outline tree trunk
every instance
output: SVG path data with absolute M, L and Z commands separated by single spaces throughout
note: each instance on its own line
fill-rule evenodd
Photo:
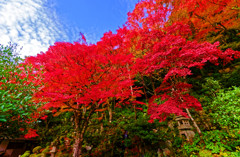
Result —
M 202 77 L 205 76 L 203 69 L 199 69 Z
M 83 131 L 79 130 L 80 128 L 80 120 L 77 112 L 74 112 L 75 122 L 75 127 L 76 137 L 73 147 L 73 157 L 81 157 L 82 148 L 83 134 L 81 132 Z
M 152 80 L 152 76 L 150 76 L 150 79 L 152 86 L 154 94 L 154 95 L 158 95 L 156 93 L 154 84 Z
M 111 123 L 112 122 L 112 118 L 113 114 L 112 111 L 112 104 L 110 102 L 108 107 L 109 117 L 109 122 Z
M 81 157 L 82 145 L 82 141 L 81 137 L 77 137 L 77 139 L 76 139 L 74 144 L 73 147 L 73 157 Z
M 103 122 L 103 120 L 101 120 L 100 129 L 100 133 L 101 135 L 104 129 Z
M 199 135 L 201 135 L 202 134 L 200 129 L 195 121 L 191 115 L 188 109 L 186 109 L 188 115 L 192 121 L 194 126 L 196 129 Z
M 146 100 L 148 100 L 147 94 L 146 91 L 146 87 L 143 76 L 140 74 L 141 76 L 141 82 L 142 80 L 141 84 L 143 85 L 144 93 Z
M 137 105 L 134 105 L 135 119 L 136 120 L 137 119 L 136 106 Z M 133 99 L 133 87 L 130 85 L 131 93 Z M 128 62 L 126 66 L 128 71 L 130 72 L 130 71 L 129 67 Z M 129 73 L 129 78 L 131 81 L 131 77 Z

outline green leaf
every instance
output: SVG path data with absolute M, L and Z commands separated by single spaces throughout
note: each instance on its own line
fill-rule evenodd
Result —
M 0 118 L 0 122 L 7 122 L 7 120 L 5 119 Z

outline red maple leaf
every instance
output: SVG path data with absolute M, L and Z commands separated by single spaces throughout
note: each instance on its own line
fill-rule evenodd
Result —
M 24 135 L 24 138 L 28 138 L 27 139 L 39 136 L 36 132 L 36 130 L 31 128 L 28 130 L 28 133 Z
M 46 115 L 42 117 L 39 119 L 46 120 L 48 116 Z

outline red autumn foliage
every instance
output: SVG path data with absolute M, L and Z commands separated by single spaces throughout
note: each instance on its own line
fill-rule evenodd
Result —
M 48 116 L 46 115 L 42 117 L 39 119 L 46 120 Z
M 28 130 L 28 132 L 24 137 L 24 138 L 28 138 L 27 139 L 39 136 L 36 132 L 36 130 L 31 128 L 31 129 Z
M 162 1 L 158 0 L 153 1 L 151 0 L 145 0 L 136 5 L 136 7 L 132 13 L 129 13 L 128 22 L 129 27 L 137 38 L 133 42 L 137 52 L 144 52 L 143 55 L 136 60 L 138 70 L 141 75 L 150 77 L 162 82 L 160 86 L 156 87 L 153 86 L 154 94 L 149 101 L 149 108 L 148 112 L 151 116 L 150 123 L 155 119 L 163 121 L 171 114 L 187 116 L 184 110 L 194 108 L 198 110 L 202 109 L 200 102 L 188 93 L 191 85 L 186 83 L 186 77 L 192 75 L 191 70 L 192 67 L 201 68 L 208 62 L 218 65 L 219 59 L 223 59 L 223 64 L 227 64 L 235 58 L 240 58 L 240 53 L 229 49 L 223 52 L 218 47 L 219 43 L 212 44 L 205 42 L 200 44 L 195 41 L 190 41 L 186 40 L 187 36 L 192 34 L 189 25 L 180 22 L 174 23 L 169 26 L 164 25 L 169 15 L 170 7 L 163 5 Z
M 200 42 L 208 41 L 211 42 L 220 41 L 222 45 L 226 45 L 233 41 L 238 42 L 238 40 L 232 39 L 227 40 L 229 36 L 230 37 L 239 38 L 239 24 L 240 20 L 239 15 L 239 0 L 142 0 L 136 6 L 133 12 L 129 14 L 128 21 L 132 27 L 137 28 L 141 25 L 143 29 L 160 29 L 166 26 L 173 26 L 179 23 L 183 23 L 189 25 L 193 35 L 192 37 L 196 40 Z M 182 33 L 185 29 L 177 29 L 182 30 L 177 33 Z M 189 36 L 184 36 L 187 38 Z
M 189 41 L 185 39 L 192 33 L 188 24 L 177 21 L 169 26 L 165 25 L 173 9 L 169 5 L 164 5 L 168 1 L 154 0 L 145 0 L 137 4 L 133 12 L 128 14 L 128 20 L 127 25 L 122 28 L 118 29 L 116 35 L 111 32 L 105 33 L 101 41 L 94 45 L 87 45 L 86 40 L 81 33 L 83 43 L 56 43 L 45 53 L 40 54 L 36 57 L 32 57 L 27 60 L 33 64 L 36 68 L 43 68 L 44 87 L 42 86 L 35 96 L 37 101 L 44 96 L 43 102 L 48 102 L 43 107 L 44 109 L 57 108 L 65 105 L 74 110 L 79 108 L 78 104 L 82 104 L 86 107 L 97 103 L 96 112 L 99 105 L 111 97 L 116 97 L 120 102 L 129 103 L 124 100 L 138 95 L 132 95 L 131 91 L 129 87 L 133 86 L 133 77 L 138 71 L 141 75 L 150 77 L 154 76 L 161 80 L 162 84 L 154 89 L 154 96 L 150 99 L 149 112 L 152 119 L 164 120 L 170 113 L 186 115 L 183 110 L 187 108 L 192 108 L 201 109 L 200 103 L 188 93 L 191 86 L 185 82 L 187 76 L 192 74 L 190 68 L 194 67 L 201 68 L 208 62 L 218 65 L 221 58 L 225 64 L 233 60 L 233 56 L 239 59 L 239 53 L 229 49 L 224 52 L 218 49 L 218 43 L 212 44 L 205 42 L 200 44 L 195 41 Z M 155 101 L 160 97 L 163 104 L 157 105 Z M 139 58 L 133 59 L 132 54 Z
M 198 41 L 206 41 L 206 36 L 211 32 L 215 32 L 219 33 L 233 29 L 239 29 L 239 24 L 240 20 L 238 16 L 239 16 L 239 9 L 238 7 L 239 1 L 235 0 L 180 0 L 176 0 L 172 1 L 166 0 L 158 0 L 168 4 L 171 9 L 171 14 L 169 18 L 169 24 L 180 21 L 189 24 L 191 28 L 194 33 L 195 37 Z
M 37 57 L 31 57 L 27 59 L 35 66 L 44 65 L 44 71 L 43 75 L 44 79 L 44 86 L 41 87 L 39 92 L 35 94 L 36 98 L 44 97 L 44 101 L 48 103 L 43 106 L 44 109 L 57 108 L 66 105 L 73 109 L 79 109 L 78 104 L 82 104 L 86 107 L 90 105 L 100 104 L 105 101 L 110 97 L 116 97 L 119 99 L 123 99 L 131 96 L 130 86 L 131 86 L 133 82 L 129 76 L 129 72 L 125 65 L 131 65 L 131 54 L 103 54 L 104 50 L 98 53 L 98 49 L 103 50 L 101 46 L 92 45 L 90 46 L 78 43 L 70 44 L 72 43 L 55 43 L 55 45 L 50 47 L 46 53 L 39 54 Z M 114 53 L 113 46 L 111 48 Z
M 135 109 L 143 110 L 135 106 L 138 104 L 145 105 L 135 100 L 140 94 L 139 89 L 134 87 L 134 78 L 137 72 L 141 77 L 146 76 L 151 79 L 155 79 L 162 84 L 155 87 L 152 80 L 154 94 L 149 100 L 149 105 L 150 123 L 155 119 L 162 121 L 171 114 L 189 116 L 183 110 L 194 108 L 198 111 L 202 109 L 201 105 L 198 100 L 189 94 L 190 84 L 186 83 L 186 77 L 192 74 L 190 67 L 201 68 L 208 62 L 218 65 L 219 59 L 223 59 L 223 64 L 227 64 L 235 58 L 240 58 L 240 53 L 229 49 L 223 52 L 218 47 L 219 43 L 212 44 L 205 42 L 189 41 L 188 36 L 192 34 L 192 29 L 187 22 L 175 21 L 170 24 L 168 20 L 172 16 L 171 11 L 177 9 L 163 3 L 171 3 L 166 0 L 144 0 L 137 4 L 133 12 L 128 14 L 128 21 L 124 27 L 117 30 L 117 33 L 107 32 L 96 45 L 87 45 L 85 37 L 81 34 L 82 41 L 73 43 L 58 42 L 51 46 L 46 53 L 42 53 L 35 57 L 30 57 L 26 60 L 26 64 L 31 64 L 42 77 L 33 81 L 44 83 L 35 94 L 34 102 L 42 102 L 45 104 L 40 108 L 56 112 L 59 108 L 59 112 L 74 111 L 76 130 L 80 130 L 78 126 L 83 126 L 81 131 L 78 135 L 75 145 L 81 145 L 83 135 L 92 113 L 105 111 L 110 99 L 113 98 L 117 101 L 116 105 L 123 104 L 132 104 Z M 175 4 L 180 6 L 179 1 L 170 1 Z M 189 1 L 186 6 L 191 3 L 195 3 L 198 1 Z M 101 120 L 103 116 L 95 118 Z M 77 152 L 76 156 L 81 153 Z M 84 115 L 88 112 L 88 116 Z

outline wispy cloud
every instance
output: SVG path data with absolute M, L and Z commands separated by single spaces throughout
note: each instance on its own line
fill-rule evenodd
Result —
M 133 11 L 134 8 L 137 3 L 141 1 L 139 0 L 122 0 L 126 5 L 127 7 L 128 12 L 129 11 Z
M 124 6 L 125 10 L 118 10 L 122 13 L 121 14 L 125 16 L 126 14 L 126 12 L 134 11 L 133 10 L 135 6 L 140 0 L 119 0 L 120 4 Z
M 141 0 L 119 0 L 115 3 L 118 5 L 113 6 L 113 9 L 117 11 L 119 13 L 115 15 L 112 15 L 116 17 L 114 18 L 118 18 L 120 17 L 125 20 L 126 23 L 127 21 L 127 14 L 128 12 L 132 12 L 135 7 L 135 5 Z M 120 5 L 122 9 L 120 11 L 119 6 Z
M 66 26 L 60 19 L 54 9 L 54 5 L 53 0 L 49 1 L 45 0 L 1 0 L 0 3 L 0 44 L 6 45 L 10 41 L 24 47 L 20 52 L 22 57 L 24 56 L 35 55 L 41 51 L 45 52 L 48 48 L 52 44 L 57 41 L 72 41 L 69 38 L 69 34 L 75 34 L 76 29 L 71 30 L 71 29 L 67 30 L 65 26 Z

